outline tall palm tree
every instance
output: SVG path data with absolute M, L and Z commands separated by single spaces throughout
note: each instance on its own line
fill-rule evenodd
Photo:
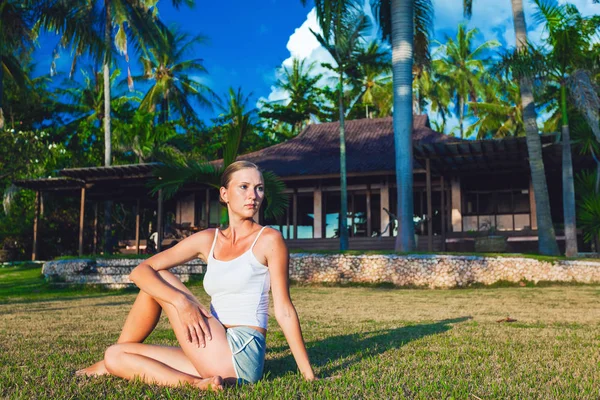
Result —
M 338 96 L 340 135 L 340 195 L 341 199 L 340 216 L 340 251 L 348 250 L 347 201 L 346 150 L 344 120 L 345 120 L 344 83 L 346 76 L 356 68 L 356 54 L 360 48 L 363 34 L 369 26 L 368 17 L 360 10 L 361 5 L 353 1 L 337 1 L 337 8 L 332 14 L 326 2 L 316 2 L 317 10 L 317 17 L 321 29 L 321 33 L 312 32 L 319 42 L 330 54 L 336 65 L 322 64 L 326 67 L 336 72 L 338 76 L 338 84 L 337 88 Z
M 543 25 L 547 35 L 544 39 L 544 47 L 536 47 L 530 44 L 524 51 L 505 56 L 503 63 L 511 63 L 513 71 L 520 75 L 539 80 L 556 95 L 554 99 L 560 110 L 562 149 L 563 212 L 565 229 L 566 256 L 575 256 L 577 252 L 576 221 L 574 185 L 568 111 L 569 107 L 568 96 L 570 94 L 581 113 L 587 119 L 591 129 L 600 137 L 600 129 L 598 125 L 597 108 L 598 102 L 590 109 L 585 97 L 587 92 L 595 92 L 591 80 L 591 72 L 583 70 L 592 63 L 590 55 L 597 32 L 600 27 L 600 18 L 596 16 L 587 18 L 582 16 L 573 4 L 558 5 L 551 1 L 533 0 L 538 9 L 535 15 L 536 20 Z M 588 118 L 591 114 L 595 114 L 596 118 Z
M 100 10 L 93 8 L 95 13 L 103 16 L 104 47 L 103 52 L 104 94 L 105 94 L 104 111 L 105 166 L 111 166 L 111 132 L 110 99 L 111 95 L 110 78 L 110 68 L 113 52 L 113 40 L 116 51 L 125 56 L 127 62 L 129 42 L 132 42 L 137 51 L 143 53 L 150 48 L 164 49 L 166 45 L 164 38 L 164 26 L 158 18 L 157 6 L 158 0 L 88 0 L 90 4 L 100 6 Z M 185 4 L 190 7 L 194 5 L 194 0 L 172 0 L 172 4 L 176 7 Z M 129 69 L 127 78 L 130 79 Z M 116 31 L 113 37 L 114 27 Z
M 399 225 L 395 246 L 395 251 L 413 251 L 415 246 L 413 217 L 414 213 L 413 200 L 413 150 L 412 135 L 413 115 L 412 111 L 413 101 L 412 90 L 413 70 L 419 71 L 425 68 L 430 63 L 429 40 L 433 19 L 433 8 L 431 0 L 372 0 L 371 3 L 375 10 L 384 39 L 390 41 L 392 45 L 392 61 L 394 108 L 393 119 L 395 148 L 396 180 L 398 196 L 397 214 Z
M 148 90 L 140 104 L 140 109 L 150 112 L 159 111 L 159 123 L 165 123 L 174 115 L 179 116 L 180 121 L 183 125 L 199 122 L 192 102 L 209 109 L 212 105 L 206 95 L 213 95 L 212 91 L 205 85 L 192 78 L 190 74 L 198 75 L 207 73 L 201 58 L 185 59 L 187 53 L 193 50 L 193 45 L 205 43 L 206 38 L 200 35 L 193 36 L 177 31 L 164 32 L 165 49 L 153 48 L 148 49 L 148 54 L 140 56 L 140 62 L 143 66 L 143 75 L 131 77 L 134 82 L 152 82 L 152 86 Z
M 281 76 L 275 84 L 275 87 L 284 91 L 289 98 L 285 100 L 286 104 L 279 104 L 282 102 L 263 103 L 259 115 L 264 118 L 271 119 L 287 124 L 291 126 L 292 135 L 296 135 L 314 118 L 319 118 L 321 114 L 321 108 L 323 100 L 321 91 L 318 84 L 322 77 L 322 74 L 315 74 L 314 69 L 317 63 L 313 62 L 307 65 L 306 60 L 293 58 L 291 68 L 285 66 L 281 70 Z
M 536 207 L 536 216 L 538 228 L 538 252 L 545 255 L 558 255 L 559 251 L 551 216 L 551 212 L 544 165 L 543 161 L 541 141 L 537 124 L 537 116 L 533 94 L 533 83 L 528 76 L 520 76 L 519 81 L 521 104 L 525 129 L 532 183 Z M 511 0 L 516 38 L 517 51 L 524 51 L 527 47 L 527 32 L 522 0 Z M 464 10 L 467 17 L 471 15 L 473 0 L 464 0 Z
M 467 101 L 476 101 L 480 96 L 483 90 L 481 79 L 485 69 L 486 60 L 482 59 L 486 52 L 500 45 L 496 40 L 486 41 L 473 50 L 473 42 L 479 31 L 475 29 L 467 29 L 466 25 L 461 23 L 458 27 L 456 40 L 447 37 L 446 43 L 440 45 L 437 51 L 441 57 L 434 60 L 433 64 L 439 72 L 440 78 L 446 82 L 446 86 L 453 95 L 459 121 L 460 139 L 464 138 L 464 125 L 466 106 Z
M 212 162 L 200 161 L 193 159 L 177 163 L 167 163 L 157 168 L 155 172 L 156 179 L 153 183 L 153 193 L 162 190 L 165 198 L 170 198 L 187 183 L 200 183 L 216 189 L 220 188 L 220 178 L 224 170 L 238 158 L 244 137 L 253 133 L 256 127 L 254 120 L 256 110 L 250 107 L 250 96 L 244 96 L 241 89 L 235 90 L 231 88 L 224 101 L 218 101 L 218 106 L 221 112 L 217 121 L 222 125 L 224 134 L 223 163 L 219 164 Z M 278 218 L 284 213 L 288 203 L 287 196 L 283 193 L 285 186 L 281 180 L 273 173 L 269 171 L 263 171 L 266 201 L 265 214 L 266 218 Z M 226 213 L 222 213 L 221 221 L 225 222 Z

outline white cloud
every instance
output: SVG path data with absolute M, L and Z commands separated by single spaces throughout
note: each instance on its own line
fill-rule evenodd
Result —
M 317 21 L 315 8 L 313 8 L 307 15 L 306 19 L 302 25 L 296 29 L 289 39 L 287 44 L 287 48 L 291 56 L 283 61 L 281 67 L 291 67 L 293 58 L 304 59 L 308 65 L 314 61 L 315 65 L 313 71 L 314 74 L 323 74 L 322 84 L 328 84 L 329 78 L 333 78 L 333 73 L 320 65 L 323 63 L 328 63 L 335 64 L 330 54 L 323 48 L 315 37 L 311 30 L 317 33 L 322 33 Z M 285 102 L 288 98 L 287 94 L 272 85 L 271 91 L 267 98 L 261 97 L 258 103 L 262 101 L 273 102 Z M 375 38 L 377 34 L 377 26 L 373 23 L 366 40 L 371 40 Z M 369 18 L 373 21 L 373 16 L 369 4 L 369 0 L 365 0 L 365 12 Z M 275 74 L 277 80 L 280 76 L 278 70 Z

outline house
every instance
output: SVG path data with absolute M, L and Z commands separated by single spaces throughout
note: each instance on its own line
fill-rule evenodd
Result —
M 414 116 L 413 133 L 414 222 L 419 250 L 440 251 L 472 251 L 472 238 L 493 226 L 499 234 L 507 237 L 510 251 L 537 251 L 537 227 L 535 205 L 529 169 L 527 145 L 524 137 L 489 140 L 461 140 L 432 130 L 426 115 Z M 240 157 L 275 173 L 285 182 L 290 199 L 286 215 L 276 220 L 267 220 L 261 215 L 260 222 L 280 230 L 291 249 L 339 249 L 338 237 L 340 200 L 339 123 L 311 124 L 296 137 L 287 141 Z M 173 226 L 193 231 L 219 225 L 220 208 L 217 190 L 199 185 L 186 185 L 175 197 L 166 202 L 149 195 L 148 183 L 156 163 L 105 167 L 66 169 L 59 172 L 60 178 L 19 181 L 17 185 L 42 192 L 53 191 L 81 197 L 81 230 L 83 230 L 85 203 L 92 201 L 97 216 L 97 205 L 106 200 L 126 203 L 137 210 L 134 246 L 140 242 L 139 227 L 140 221 L 139 210 L 149 207 L 157 211 L 156 230 L 162 235 Z M 392 216 L 396 214 L 397 202 L 392 118 L 346 120 L 349 247 L 356 250 L 393 249 L 397 226 Z M 559 228 L 562 221 L 561 148 L 554 135 L 541 136 L 553 220 Z M 591 167 L 593 161 L 573 151 L 574 170 Z M 557 229 L 558 239 L 563 240 L 561 229 Z

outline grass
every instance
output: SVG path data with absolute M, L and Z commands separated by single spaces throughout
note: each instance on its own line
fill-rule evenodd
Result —
M 475 399 L 534 398 L 598 398 L 600 383 L 599 286 L 506 287 L 481 289 L 426 290 L 359 287 L 293 286 L 291 294 L 301 319 L 304 335 L 312 362 L 322 380 L 312 383 L 303 382 L 281 331 L 272 317 L 269 326 L 266 376 L 259 384 L 227 389 L 223 394 L 199 393 L 190 387 L 166 388 L 108 377 L 94 378 L 74 377 L 72 372 L 101 358 L 105 348 L 115 340 L 136 293 L 70 288 L 56 291 L 39 278 L 39 269 L 22 267 L 0 269 L 0 398 L 85 398 L 89 399 L 156 398 L 311 398 L 435 398 Z M 164 318 L 147 342 L 174 345 L 176 340 Z M 204 302 L 209 302 L 200 284 L 196 281 L 190 288 Z M 496 322 L 508 316 L 518 321 L 512 323 Z

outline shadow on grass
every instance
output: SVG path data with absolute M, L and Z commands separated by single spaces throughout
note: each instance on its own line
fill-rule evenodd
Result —
M 334 375 L 366 358 L 378 355 L 390 350 L 399 348 L 411 342 L 428 336 L 441 334 L 451 329 L 453 324 L 463 322 L 473 318 L 469 316 L 442 320 L 435 323 L 412 325 L 394 329 L 384 329 L 330 337 L 323 340 L 307 343 L 307 348 L 312 364 L 320 369 L 320 376 L 325 377 Z M 294 373 L 298 370 L 293 356 L 289 354 L 281 358 L 266 360 L 265 371 L 268 375 L 265 379 L 270 380 L 284 375 L 290 372 Z M 278 352 L 288 350 L 287 345 L 271 349 L 270 352 Z

